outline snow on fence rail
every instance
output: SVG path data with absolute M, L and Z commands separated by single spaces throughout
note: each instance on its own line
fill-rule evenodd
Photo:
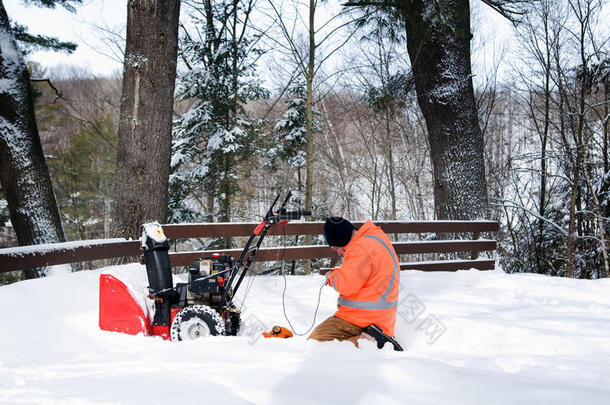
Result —
M 478 253 L 484 251 L 495 251 L 497 244 L 493 239 L 480 239 L 481 232 L 496 232 L 499 228 L 499 222 L 480 220 L 477 221 L 381 221 L 375 222 L 387 233 L 445 233 L 472 234 L 472 239 L 393 242 L 394 247 L 399 255 L 407 254 L 471 252 L 471 260 L 448 260 L 400 263 L 401 269 L 412 269 L 432 271 L 451 271 L 473 268 L 481 270 L 492 270 L 495 263 L 493 259 L 478 259 Z M 123 257 L 140 256 L 140 240 L 110 239 L 93 240 L 17 247 L 0 249 L 0 273 L 35 267 Z M 167 238 L 179 239 L 203 237 L 249 236 L 258 223 L 197 223 L 195 224 L 167 224 L 162 226 Z M 337 258 L 336 254 L 324 244 L 312 246 L 280 247 L 268 247 L 260 249 L 254 261 L 262 261 L 293 260 L 319 258 Z M 324 222 L 294 222 L 277 228 L 269 235 L 293 235 L 322 234 Z M 223 253 L 238 256 L 242 249 L 184 252 L 170 252 L 170 259 L 172 266 L 187 266 L 192 264 L 195 259 L 208 257 L 213 253 Z M 363 222 L 353 222 L 356 227 L 362 226 Z

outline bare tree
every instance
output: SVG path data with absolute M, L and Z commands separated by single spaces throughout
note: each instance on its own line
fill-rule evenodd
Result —
M 582 210 L 582 203 L 581 176 L 585 176 L 582 170 L 587 170 L 586 165 L 587 147 L 590 143 L 590 137 L 586 128 L 587 122 L 586 114 L 588 109 L 587 104 L 588 87 L 587 83 L 590 72 L 591 56 L 590 50 L 591 32 L 594 17 L 601 7 L 600 0 L 568 0 L 568 6 L 576 21 L 575 28 L 569 32 L 576 46 L 580 71 L 577 75 L 572 103 L 569 96 L 566 92 L 566 87 L 561 86 L 559 90 L 569 109 L 568 122 L 569 131 L 571 136 L 570 140 L 563 138 L 566 154 L 570 157 L 571 175 L 571 185 L 568 234 L 567 243 L 567 277 L 575 277 L 575 240 L 577 236 L 577 217 L 583 217 L 577 213 Z M 560 69 L 560 74 L 565 76 L 567 72 Z M 578 235 L 583 234 L 582 229 L 578 229 Z
M 352 36 L 354 32 L 349 33 L 334 43 L 338 32 L 350 22 L 343 19 L 347 14 L 344 10 L 320 23 L 318 10 L 319 6 L 319 0 L 309 0 L 307 4 L 307 19 L 300 15 L 299 2 L 293 1 L 293 9 L 286 16 L 283 11 L 283 3 L 269 0 L 270 10 L 267 14 L 278 24 L 283 40 L 270 35 L 266 35 L 277 48 L 292 58 L 295 70 L 304 79 L 306 90 L 306 131 L 307 135 L 306 150 L 305 210 L 311 211 L 313 206 L 314 164 L 314 126 L 315 82 L 322 65 L 346 43 Z M 306 43 L 304 47 L 299 45 L 295 34 L 298 30 L 298 21 L 303 21 L 303 27 L 306 31 Z M 310 273 L 310 261 L 305 261 L 305 275 Z M 305 244 L 312 244 L 312 237 L 307 234 Z M 292 23 L 289 22 L 289 15 L 293 17 Z M 320 50 L 324 50 L 324 54 L 320 54 Z
M 512 246 L 506 254 L 509 271 L 531 271 L 570 277 L 594 278 L 606 273 L 609 266 L 606 243 L 607 219 L 607 181 L 603 174 L 606 157 L 603 118 L 604 103 L 598 86 L 603 83 L 603 68 L 594 74 L 603 63 L 604 57 L 605 36 L 595 37 L 600 34 L 595 24 L 600 15 L 600 2 L 587 0 L 567 0 L 562 2 L 541 1 L 531 6 L 530 11 L 519 27 L 522 37 L 520 53 L 528 57 L 525 69 L 519 75 L 519 81 L 526 85 L 521 91 L 521 114 L 524 118 L 515 123 L 518 132 L 514 140 L 518 145 L 520 156 L 513 152 L 510 170 L 514 182 L 503 205 L 507 218 L 519 218 L 509 224 Z M 521 212 L 509 216 L 511 208 Z M 594 179 L 602 178 L 595 188 Z
M 561 45 L 563 26 L 565 22 L 562 9 L 556 2 L 544 0 L 532 5 L 521 26 L 520 37 L 530 58 L 526 69 L 520 74 L 521 78 L 527 89 L 524 102 L 529 113 L 532 126 L 531 131 L 538 135 L 539 143 L 539 181 L 537 211 L 541 218 L 545 217 L 547 204 L 549 169 L 547 153 L 549 147 L 552 125 L 552 110 L 555 96 L 554 69 L 554 54 Z M 545 225 L 543 220 L 538 220 L 536 243 L 536 257 L 538 272 L 542 272 L 545 267 L 544 234 Z

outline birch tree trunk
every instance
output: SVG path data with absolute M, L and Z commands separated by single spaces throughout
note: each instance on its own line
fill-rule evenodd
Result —
M 7 199 L 11 220 L 19 245 L 26 245 L 61 242 L 66 241 L 51 181 L 42 148 L 36 123 L 28 69 L 14 37 L 4 5 L 0 2 L 0 179 L 3 192 Z M 33 269 L 26 271 L 26 278 L 45 276 L 44 269 Z
M 142 223 L 153 220 L 164 222 L 167 217 L 168 187 L 171 152 L 172 117 L 177 55 L 178 24 L 180 0 L 128 0 L 127 32 L 119 129 L 119 141 L 117 153 L 116 202 L 114 232 L 117 236 L 138 237 Z

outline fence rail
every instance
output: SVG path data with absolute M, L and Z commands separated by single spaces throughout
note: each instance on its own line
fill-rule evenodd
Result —
M 476 221 L 437 221 L 374 221 L 379 226 L 387 233 L 467 233 L 496 232 L 499 228 L 498 222 L 482 220 Z M 191 224 L 167 224 L 162 226 L 166 236 L 173 239 L 182 238 L 239 236 L 249 236 L 258 223 L 195 223 Z M 276 228 L 268 235 L 307 235 L 322 234 L 324 222 L 293 222 Z M 355 227 L 361 227 L 365 222 L 352 222 Z
M 78 242 L 72 242 L 37 245 L 4 249 L 0 249 L 0 273 L 19 270 L 24 270 L 30 268 L 89 261 L 101 259 L 108 259 L 122 257 L 139 256 L 141 242 L 124 240 L 118 241 L 114 240 L 83 241 L 84 245 L 78 245 Z
M 461 269 L 476 268 L 483 270 L 494 269 L 494 261 L 490 259 L 478 259 L 478 252 L 496 250 L 497 242 L 491 239 L 479 239 L 481 233 L 486 232 L 492 233 L 498 231 L 499 225 L 497 221 L 380 221 L 376 223 L 388 234 L 400 233 L 473 234 L 473 239 L 408 241 L 392 243 L 398 255 L 413 254 L 463 252 L 472 252 L 470 260 L 451 260 L 428 262 L 413 262 L 401 263 L 401 269 L 414 269 L 432 271 L 453 271 Z M 140 255 L 140 241 L 113 239 L 104 240 L 73 242 L 0 249 L 0 273 L 37 267 Z M 258 223 L 200 223 L 198 224 L 172 224 L 162 225 L 167 238 L 177 239 L 237 236 L 249 236 Z M 337 258 L 336 254 L 326 245 L 285 247 L 279 246 L 262 248 L 255 257 L 255 261 L 269 261 L 323 258 Z M 324 222 L 297 222 L 276 228 L 270 235 L 306 235 L 322 234 Z M 186 266 L 192 264 L 197 258 L 206 257 L 216 252 L 230 254 L 237 258 L 242 249 L 169 253 L 172 266 Z M 353 222 L 356 227 L 362 226 L 363 222 Z

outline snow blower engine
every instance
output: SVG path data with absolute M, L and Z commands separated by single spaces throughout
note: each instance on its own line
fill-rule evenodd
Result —
M 214 335 L 237 335 L 240 325 L 240 312 L 233 303 L 234 296 L 250 268 L 251 264 L 268 232 L 275 227 L 311 214 L 298 208 L 290 211 L 286 208 L 292 196 L 290 191 L 277 211 L 275 206 L 281 195 L 277 196 L 260 224 L 254 229 L 238 258 L 223 253 L 203 254 L 188 271 L 188 281 L 174 286 L 168 252 L 169 244 L 159 223 L 151 223 L 143 225 L 142 246 L 149 285 L 149 299 L 154 301 L 154 313 L 152 319 L 132 295 L 126 285 L 112 275 L 104 274 L 100 275 L 100 303 L 99 324 L 101 329 L 126 333 L 161 336 L 172 341 L 193 340 L 203 336 Z

